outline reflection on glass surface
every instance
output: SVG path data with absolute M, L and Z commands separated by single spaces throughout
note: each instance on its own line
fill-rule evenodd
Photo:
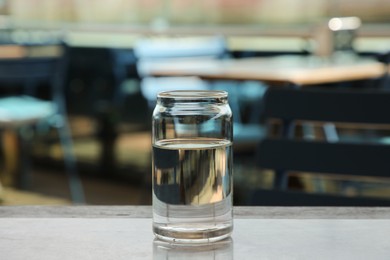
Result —
M 212 243 L 206 244 L 175 244 L 166 242 L 156 239 L 153 242 L 153 259 L 156 260 L 165 259 L 163 260 L 171 259 L 194 259 L 211 260 L 222 259 L 226 260 L 233 259 L 233 240 L 230 238 L 224 240 Z

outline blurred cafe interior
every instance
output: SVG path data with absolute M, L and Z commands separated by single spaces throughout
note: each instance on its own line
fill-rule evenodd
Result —
M 0 205 L 84 204 L 95 205 L 149 205 L 152 200 L 151 114 L 156 103 L 156 94 L 161 91 L 183 89 L 217 89 L 227 91 L 234 118 L 234 205 L 390 205 L 390 2 L 386 0 L 219 0 L 213 1 L 181 0 L 0 0 Z

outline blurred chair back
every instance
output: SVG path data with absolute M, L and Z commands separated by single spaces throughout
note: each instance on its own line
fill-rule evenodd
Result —
M 379 88 L 389 90 L 390 88 L 390 50 L 387 51 L 382 53 L 379 53 L 377 56 L 378 61 L 382 62 L 385 66 L 385 73 L 381 79 L 380 80 L 379 84 Z
M 148 70 L 148 64 L 158 60 L 163 60 L 179 58 L 189 58 L 202 57 L 219 58 L 223 57 L 226 53 L 227 46 L 224 38 L 219 36 L 215 36 L 213 37 L 208 37 L 184 39 L 142 39 L 137 42 L 134 47 L 134 54 L 139 60 L 138 71 L 141 76 L 145 76 L 149 75 Z
M 150 108 L 153 108 L 155 104 L 157 94 L 162 91 L 191 89 L 192 90 L 205 90 L 209 88 L 208 84 L 202 80 L 196 77 L 167 77 L 163 78 L 151 77 L 149 71 L 151 66 L 157 62 L 164 61 L 164 62 L 175 59 L 192 58 L 222 58 L 226 52 L 226 47 L 225 38 L 216 36 L 212 37 L 189 39 L 143 39 L 136 43 L 134 48 L 134 52 L 138 60 L 137 65 L 137 69 L 139 74 L 142 79 L 141 84 L 141 92 L 148 101 Z
M 0 48 L 13 48 L 20 51 L 14 53 L 14 57 L 9 55 L 5 58 L 0 58 L 0 128 L 15 132 L 18 136 L 21 143 L 21 164 L 22 171 L 19 177 L 21 186 L 28 187 L 29 177 L 29 150 L 28 145 L 31 140 L 30 135 L 25 135 L 26 129 L 32 129 L 36 126 L 45 123 L 58 129 L 60 140 L 63 150 L 64 158 L 69 180 L 71 196 L 74 202 L 84 202 L 84 197 L 80 180 L 78 176 L 73 150 L 70 129 L 68 123 L 63 90 L 65 71 L 67 67 L 67 46 L 61 43 L 56 45 L 23 46 L 17 45 L 0 46 Z
M 307 172 L 324 175 L 329 174 L 333 175 L 354 176 L 364 176 L 384 178 L 390 178 L 390 169 L 387 160 L 390 150 L 390 146 L 378 143 L 356 142 L 332 142 L 310 141 L 294 138 L 294 122 L 300 121 L 358 123 L 363 124 L 390 125 L 390 117 L 387 112 L 390 108 L 390 93 L 379 91 L 318 90 L 269 89 L 265 96 L 265 103 L 264 112 L 266 120 L 277 119 L 282 120 L 283 138 L 268 138 L 262 141 L 258 148 L 256 162 L 260 168 L 271 169 L 275 171 L 273 190 L 257 190 L 253 199 L 253 203 L 261 205 L 316 205 L 320 206 L 343 205 L 390 205 L 390 200 L 382 199 L 352 197 L 354 198 L 325 194 L 310 194 L 302 192 L 288 190 L 288 173 L 293 171 L 297 174 Z

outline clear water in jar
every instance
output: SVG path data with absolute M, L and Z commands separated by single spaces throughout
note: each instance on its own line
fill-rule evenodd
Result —
M 192 139 L 171 139 L 158 141 L 153 146 L 153 231 L 158 238 L 165 240 L 177 242 L 210 242 L 228 238 L 232 230 L 232 149 L 230 140 L 207 138 L 194 138 Z

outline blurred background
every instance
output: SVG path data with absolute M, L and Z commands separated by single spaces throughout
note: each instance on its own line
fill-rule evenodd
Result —
M 216 36 L 223 38 L 224 58 L 268 57 L 282 55 L 328 55 L 331 43 L 327 41 L 328 30 L 323 30 L 331 17 L 356 17 L 360 20 L 353 37 L 353 50 L 358 55 L 375 59 L 381 54 L 390 50 L 390 2 L 386 0 L 219 0 L 141 0 L 0 0 L 0 60 L 26 55 L 26 51 L 9 47 L 18 46 L 28 48 L 28 55 L 52 56 L 55 52 L 52 48 L 36 49 L 43 46 L 65 43 L 67 60 L 63 81 L 63 97 L 66 104 L 66 113 L 62 115 L 69 124 L 73 153 L 85 196 L 85 203 L 111 205 L 140 205 L 151 204 L 151 114 L 153 103 L 143 91 L 141 82 L 144 75 L 140 75 L 139 60 L 136 49 L 141 40 L 191 40 Z M 64 161 L 68 155 L 61 149 L 63 145 L 58 133 L 42 127 L 29 130 L 13 127 L 0 128 L 1 139 L 0 164 L 2 183 L 0 194 L 0 205 L 72 204 L 72 197 L 68 185 L 73 181 L 68 176 Z M 261 175 L 254 162 L 255 146 L 238 144 L 235 148 L 235 204 L 246 204 L 240 196 L 240 191 L 259 186 L 271 185 L 273 175 L 264 171 Z M 239 83 L 226 81 L 216 82 L 222 88 L 230 90 L 232 85 L 241 84 L 246 88 L 247 94 L 240 97 L 238 112 L 243 122 L 251 121 L 254 97 L 261 97 L 267 87 L 266 83 L 247 80 Z M 22 182 L 17 169 L 23 164 L 16 150 L 27 149 L 31 159 L 28 164 L 28 181 Z M 388 182 L 381 182 L 367 192 L 390 197 Z M 310 183 L 301 181 L 291 184 L 295 188 L 311 189 Z M 22 130 L 22 138 L 29 140 L 28 148 L 20 147 L 18 136 Z M 0 96 L 8 95 L 7 83 L 0 87 Z M 329 190 L 337 190 L 341 185 L 332 181 Z M 47 97 L 47 93 L 43 91 L 38 93 L 42 97 Z M 0 118 L 2 109 L 0 102 Z

